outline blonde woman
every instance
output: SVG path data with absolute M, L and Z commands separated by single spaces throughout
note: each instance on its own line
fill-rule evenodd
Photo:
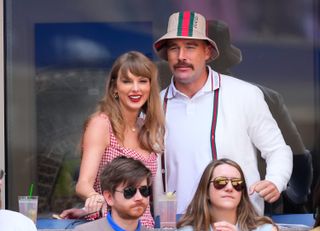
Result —
M 188 207 L 186 212 L 180 220 L 177 225 L 180 231 L 189 231 L 193 230 L 200 231 L 206 231 L 213 230 L 218 231 L 222 230 L 227 231 L 233 231 L 238 230 L 245 231 L 249 230 L 270 231 L 278 230 L 277 228 L 270 218 L 259 216 L 255 210 L 249 199 L 246 185 L 244 175 L 239 165 L 235 162 L 228 159 L 220 159 L 210 163 L 206 168 L 202 176 L 195 194 L 191 202 Z
M 101 189 L 99 177 L 104 165 L 108 163 L 116 157 L 121 156 L 129 157 L 140 160 L 147 167 L 151 170 L 153 177 L 155 177 L 157 166 L 157 153 L 163 152 L 164 118 L 160 100 L 156 66 L 145 56 L 141 52 L 131 51 L 120 56 L 115 62 L 110 72 L 106 86 L 106 91 L 104 96 L 98 106 L 97 111 L 90 116 L 85 125 L 82 143 L 82 157 L 79 178 L 76 187 L 76 193 L 85 200 L 85 209 L 87 213 L 100 211 L 105 201 L 101 193 Z M 155 225 L 150 212 L 149 206 L 142 218 L 142 224 L 146 227 L 151 228 Z

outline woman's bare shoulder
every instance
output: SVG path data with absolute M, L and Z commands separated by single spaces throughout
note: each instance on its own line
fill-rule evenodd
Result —
M 89 117 L 88 124 L 99 124 L 101 125 L 106 124 L 104 125 L 108 124 L 109 120 L 108 116 L 104 113 L 97 113 L 93 114 L 90 118 Z
M 91 137 L 104 136 L 101 138 L 105 139 L 109 134 L 109 119 L 107 115 L 103 113 L 95 114 L 93 114 L 88 120 L 87 124 L 85 126 L 85 137 L 89 134 Z

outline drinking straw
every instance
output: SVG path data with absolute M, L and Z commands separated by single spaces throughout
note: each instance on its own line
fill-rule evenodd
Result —
M 34 185 L 33 182 L 30 186 L 29 191 L 29 197 L 31 197 L 33 193 L 33 189 Z

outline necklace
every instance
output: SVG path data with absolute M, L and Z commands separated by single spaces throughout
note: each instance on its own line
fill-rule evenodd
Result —
M 137 130 L 137 128 L 136 123 L 135 125 L 131 127 L 132 126 L 127 125 L 127 126 L 129 129 L 130 130 L 133 132 L 136 132 Z
M 133 132 L 136 132 L 137 131 L 137 127 L 138 125 L 136 120 L 131 127 L 131 125 L 129 125 L 131 124 L 126 121 L 126 127 Z

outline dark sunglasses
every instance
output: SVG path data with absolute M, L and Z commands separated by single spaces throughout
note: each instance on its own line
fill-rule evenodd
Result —
M 229 182 L 230 181 L 233 187 L 236 191 L 242 191 L 245 185 L 245 181 L 240 178 L 233 178 L 221 177 L 217 177 L 213 180 L 209 182 L 211 183 L 212 182 L 214 186 L 217 190 L 220 190 L 224 188 Z
M 151 195 L 152 192 L 151 187 L 152 186 L 141 186 L 140 188 L 132 187 L 127 187 L 122 191 L 114 190 L 117 192 L 122 192 L 125 199 L 130 199 L 136 194 L 137 190 L 138 189 L 140 193 L 143 197 L 147 197 Z

